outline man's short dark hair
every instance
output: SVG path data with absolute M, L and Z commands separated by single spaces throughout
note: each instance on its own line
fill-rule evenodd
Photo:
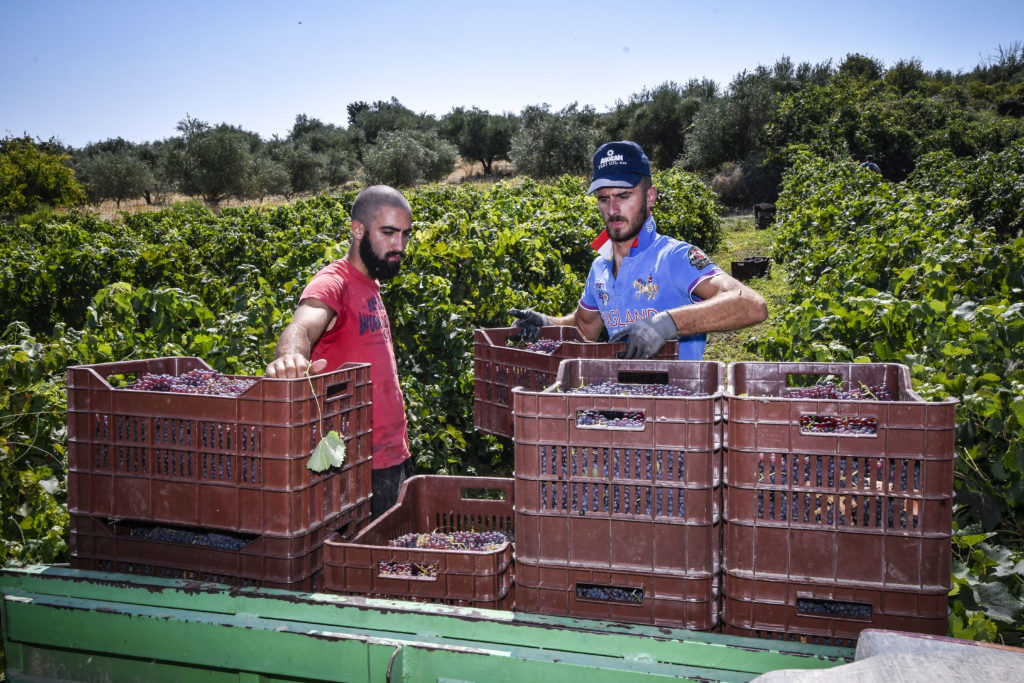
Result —
M 358 194 L 353 203 L 351 213 L 352 220 L 359 222 L 368 227 L 382 208 L 389 207 L 403 210 L 411 214 L 411 208 L 408 201 L 401 192 L 389 186 L 383 185 L 375 185 L 366 188 Z

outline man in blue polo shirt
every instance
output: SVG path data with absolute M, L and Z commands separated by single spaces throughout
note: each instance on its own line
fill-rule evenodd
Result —
M 627 341 L 626 358 L 651 358 L 670 340 L 678 339 L 680 360 L 702 360 L 708 332 L 736 330 L 762 321 L 768 316 L 764 297 L 719 269 L 699 247 L 659 234 L 651 212 L 658 190 L 652 183 L 649 161 L 640 146 L 627 140 L 603 144 L 594 155 L 592 182 L 587 193 L 596 195 L 605 230 L 592 244 L 598 251 L 578 305 L 572 314 L 558 317 L 545 315 L 531 310 L 511 310 L 516 326 L 523 328 L 523 338 L 536 339 L 540 326 L 555 325 L 576 326 L 587 340 L 597 341 L 603 326 L 612 341 Z

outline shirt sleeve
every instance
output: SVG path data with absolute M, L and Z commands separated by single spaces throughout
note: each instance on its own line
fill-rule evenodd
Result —
M 591 267 L 584 289 L 579 301 L 579 306 L 590 311 L 598 311 L 598 304 L 595 283 L 594 267 Z
M 345 287 L 344 278 L 334 272 L 331 266 L 327 266 L 319 271 L 306 286 L 300 296 L 299 303 L 308 299 L 317 299 L 330 307 L 340 319 L 345 309 L 344 303 Z
M 723 272 L 699 247 L 685 243 L 681 243 L 672 250 L 671 259 L 671 270 L 675 286 L 686 293 L 692 302 L 700 301 L 699 297 L 694 297 L 693 290 L 700 282 Z

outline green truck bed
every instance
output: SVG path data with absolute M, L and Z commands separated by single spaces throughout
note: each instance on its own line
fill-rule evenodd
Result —
M 431 604 L 254 588 L 231 588 L 215 584 L 86 571 L 50 566 L 0 570 L 3 639 L 6 652 L 6 675 L 10 681 L 74 680 L 79 681 L 412 681 L 621 682 L 666 679 L 701 681 L 748 681 L 767 671 L 828 668 L 854 660 L 853 649 L 726 636 L 721 634 Z

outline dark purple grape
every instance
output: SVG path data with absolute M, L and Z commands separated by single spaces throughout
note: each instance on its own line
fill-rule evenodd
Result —
M 197 368 L 178 376 L 163 374 L 145 373 L 129 388 L 137 390 L 170 392 L 234 397 L 243 393 L 256 383 L 255 379 L 234 378 L 222 375 L 216 371 Z
M 586 394 L 613 395 L 671 397 L 705 396 L 706 394 L 692 392 L 683 388 L 668 384 L 640 384 L 620 383 L 608 381 L 584 385 L 566 393 L 575 394 Z
M 802 415 L 800 419 L 801 433 L 829 433 L 855 435 L 877 435 L 878 420 L 874 417 L 841 416 L 819 415 Z
M 511 541 L 510 536 L 504 532 L 492 531 L 485 532 L 463 531 L 455 531 L 444 533 L 437 532 L 431 533 L 408 533 L 389 541 L 388 545 L 394 547 L 449 550 L 492 551 Z
M 895 400 L 892 392 L 886 385 L 866 385 L 862 383 L 857 387 L 845 387 L 829 382 L 806 387 L 787 388 L 784 397 L 821 400 L 887 401 Z

